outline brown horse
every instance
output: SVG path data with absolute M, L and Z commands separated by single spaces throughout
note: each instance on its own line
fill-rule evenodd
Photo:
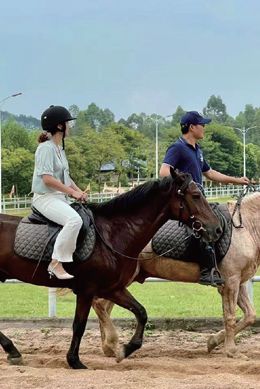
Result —
M 209 352 L 219 345 L 224 342 L 224 349 L 228 357 L 229 356 L 239 355 L 235 343 L 235 335 L 249 325 L 253 324 L 255 320 L 255 311 L 249 299 L 246 283 L 255 274 L 260 263 L 260 193 L 256 192 L 243 199 L 241 206 L 241 212 L 243 223 L 243 228 L 234 228 L 229 249 L 219 267 L 223 278 L 225 279 L 225 283 L 223 287 L 219 287 L 219 291 L 222 297 L 223 312 L 225 329 L 216 334 L 210 336 L 208 340 L 208 350 Z M 199 279 L 199 267 L 197 263 L 191 263 L 158 256 L 152 251 L 151 244 L 148 244 L 140 254 L 140 259 L 148 259 L 144 261 L 140 261 L 140 271 L 135 280 L 142 283 L 147 277 L 156 277 L 173 281 L 189 282 L 196 283 Z M 114 305 L 112 302 L 96 298 L 93 302 L 93 307 L 99 317 L 103 350 L 106 356 L 116 356 L 119 362 L 122 358 L 122 352 L 118 345 L 118 338 L 116 330 L 110 318 L 110 314 Z M 244 317 L 236 325 L 236 306 L 238 305 L 244 313 Z M 236 204 L 233 202 L 228 204 L 228 209 L 232 215 Z M 240 222 L 237 212 L 235 215 L 234 225 L 238 226 Z
M 219 222 L 205 199 L 189 175 L 172 171 L 170 177 L 146 183 L 106 203 L 89 205 L 95 217 L 95 226 L 97 233 L 97 241 L 93 252 L 89 259 L 78 264 L 65 264 L 66 270 L 76 277 L 70 280 L 49 279 L 46 263 L 42 262 L 35 273 L 36 262 L 15 255 L 13 248 L 16 230 L 20 219 L 16 217 L 1 215 L 0 220 L 0 281 L 15 278 L 24 282 L 51 287 L 64 287 L 73 289 L 77 296 L 76 310 L 73 325 L 73 334 L 70 348 L 67 354 L 67 360 L 71 368 L 85 368 L 79 358 L 79 347 L 84 332 L 92 302 L 93 296 L 105 298 L 133 312 L 137 320 L 137 325 L 135 333 L 129 343 L 125 345 L 122 357 L 126 357 L 142 345 L 143 332 L 147 319 L 147 315 L 145 310 L 125 288 L 132 281 L 139 270 L 136 258 L 155 233 L 169 218 L 178 219 L 186 223 L 195 230 L 200 230 L 206 240 L 215 240 L 221 232 Z M 0 343 L 8 354 L 8 358 L 14 360 L 22 356 L 10 340 L 0 333 Z

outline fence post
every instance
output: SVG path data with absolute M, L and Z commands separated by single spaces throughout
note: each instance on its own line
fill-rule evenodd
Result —
M 49 318 L 53 318 L 56 317 L 56 294 L 57 288 L 48 288 L 48 314 Z
M 254 298 L 253 283 L 253 279 L 251 279 L 247 281 L 246 284 L 247 289 L 249 298 L 251 303 L 253 304 Z

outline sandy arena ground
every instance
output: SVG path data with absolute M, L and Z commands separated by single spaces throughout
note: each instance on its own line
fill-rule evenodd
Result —
M 19 366 L 9 366 L 4 352 L 0 351 L 0 388 L 13 389 L 42 388 L 47 389 L 79 389 L 84 388 L 93 389 L 100 388 L 115 389 L 119 388 L 136 389 L 152 388 L 161 389 L 218 389 L 251 389 L 260 388 L 260 334 L 246 333 L 239 339 L 239 348 L 249 359 L 230 359 L 223 356 L 221 348 L 208 355 L 205 346 L 208 334 L 178 330 L 172 331 L 147 331 L 142 349 L 138 351 L 131 357 L 117 364 L 114 358 L 108 358 L 103 356 L 100 344 L 100 337 L 98 329 L 88 330 L 82 341 L 80 354 L 82 362 L 88 365 L 89 370 L 70 370 L 66 362 L 66 353 L 70 345 L 71 333 L 70 328 L 45 328 L 39 329 L 19 327 L 6 329 L 3 332 L 10 337 L 23 355 L 25 365 Z M 130 337 L 131 331 L 127 330 L 120 334 L 120 339 L 125 341 Z

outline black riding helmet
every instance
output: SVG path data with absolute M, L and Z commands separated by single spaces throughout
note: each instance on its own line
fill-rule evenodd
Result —
M 53 134 L 58 131 L 64 132 L 65 129 L 64 125 L 62 130 L 58 130 L 57 127 L 58 124 L 63 124 L 68 121 L 74 120 L 77 118 L 73 118 L 68 110 L 65 107 L 52 105 L 42 113 L 41 118 L 41 125 L 44 131 L 45 131 L 49 132 Z

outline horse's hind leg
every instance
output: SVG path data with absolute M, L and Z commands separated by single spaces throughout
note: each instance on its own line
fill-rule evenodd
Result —
M 20 353 L 16 348 L 11 340 L 5 336 L 1 331 L 0 334 L 0 343 L 4 350 L 8 355 L 7 358 L 10 364 L 14 364 L 14 365 L 23 363 L 22 362 L 22 357 Z
M 236 327 L 236 334 L 247 327 L 255 323 L 256 317 L 256 312 L 249 298 L 249 296 L 247 288 L 246 283 L 245 283 L 240 286 L 240 288 L 238 298 L 238 304 L 244 314 L 244 316 L 238 323 Z
M 118 362 L 132 354 L 136 350 L 142 346 L 144 329 L 147 321 L 147 314 L 145 309 L 130 293 L 127 289 L 123 289 L 119 291 L 118 290 L 113 293 L 105 297 L 122 307 L 127 309 L 134 314 L 137 320 L 137 324 L 135 332 L 129 343 L 125 344 L 121 350 L 116 353 L 116 358 Z
M 101 334 L 102 348 L 105 355 L 109 357 L 116 356 L 118 350 L 119 344 L 117 332 L 115 327 L 110 317 L 111 312 L 114 305 L 111 301 L 99 298 L 93 298 L 92 306 L 96 313 L 98 317 L 100 330 Z

